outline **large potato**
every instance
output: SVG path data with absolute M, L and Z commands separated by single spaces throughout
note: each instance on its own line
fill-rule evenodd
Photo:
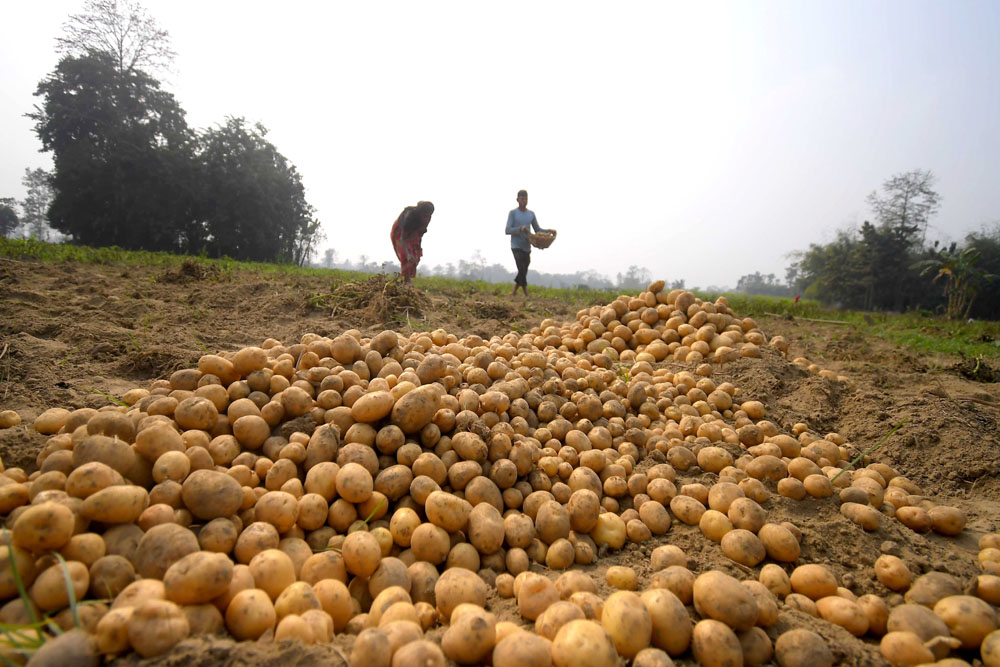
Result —
M 460 603 L 471 603 L 481 607 L 485 607 L 488 588 L 484 581 L 476 574 L 462 568 L 453 568 L 447 570 L 439 577 L 434 585 L 434 592 L 437 610 L 444 621 L 450 619 L 452 612 Z
M 133 649 L 144 657 L 151 657 L 165 653 L 191 632 L 186 616 L 178 605 L 170 601 L 153 599 L 141 602 L 135 607 L 128 619 L 128 634 L 129 642 Z
M 945 622 L 952 636 L 960 640 L 962 649 L 970 649 L 978 647 L 986 636 L 997 628 L 997 614 L 990 604 L 976 597 L 968 595 L 957 595 L 943 598 L 936 603 L 933 610 L 935 614 Z
M 721 572 L 713 570 L 700 575 L 695 579 L 693 591 L 694 606 L 700 615 L 718 620 L 738 631 L 746 631 L 756 623 L 758 614 L 758 606 L 752 593 L 737 580 Z
M 609 596 L 605 602 L 600 623 L 612 638 L 617 653 L 627 659 L 632 659 L 641 650 L 649 646 L 653 628 L 650 612 L 638 595 L 630 591 L 618 591 Z
M 167 599 L 182 605 L 196 605 L 206 603 L 226 592 L 233 577 L 233 562 L 225 554 L 200 551 L 185 556 L 170 566 L 166 571 L 163 578 Z
M 197 518 L 207 520 L 234 515 L 240 508 L 243 501 L 243 492 L 239 482 L 225 473 L 207 469 L 193 471 L 184 481 L 182 487 L 182 497 L 185 507 Z
M 552 643 L 552 662 L 555 667 L 615 667 L 618 663 L 618 656 L 612 638 L 600 624 L 590 620 L 578 619 L 569 622 L 560 629 Z
M 64 504 L 53 502 L 45 502 L 40 504 L 31 506 L 18 516 L 13 526 L 12 539 L 14 545 L 22 549 L 37 552 L 60 549 L 68 543 L 73 534 L 76 521 L 72 510 Z
M 269 630 L 274 628 L 276 621 L 276 614 L 272 600 L 266 591 L 259 589 L 247 589 L 237 593 L 230 602 L 226 609 L 225 615 L 226 627 L 233 636 L 240 640 L 256 639 Z
M 179 525 L 171 523 L 153 526 L 140 539 L 133 559 L 138 575 L 147 578 L 161 579 L 170 566 L 185 556 L 199 551 L 199 544 L 193 532 Z
M 825 640 L 816 633 L 806 629 L 799 628 L 788 631 L 782 634 L 775 644 L 775 656 L 780 667 L 798 667 L 808 665 L 812 667 L 833 667 L 833 656 Z
M 149 500 L 147 491 L 140 486 L 128 485 L 115 485 L 103 489 L 87 497 L 83 502 L 80 513 L 84 517 L 90 520 L 114 524 L 126 524 L 136 521 L 148 505 Z
M 691 645 L 694 657 L 698 664 L 708 667 L 719 667 L 743 665 L 743 651 L 739 639 L 730 627 L 723 622 L 711 619 L 705 619 L 698 622 L 693 629 Z
M 443 393 L 443 386 L 436 383 L 415 388 L 396 400 L 391 411 L 392 422 L 396 425 L 406 434 L 416 433 L 431 422 L 440 405 L 441 397 Z
M 672 656 L 677 656 L 685 652 L 690 644 L 692 631 L 692 622 L 682 601 L 669 590 L 661 589 L 654 589 L 643 592 L 640 597 L 649 612 L 652 624 L 651 643 L 655 646 L 664 650 Z

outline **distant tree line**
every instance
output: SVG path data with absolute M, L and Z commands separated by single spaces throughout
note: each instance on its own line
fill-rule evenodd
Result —
M 30 116 L 44 151 L 52 153 L 54 170 L 40 179 L 49 189 L 42 209 L 29 206 L 32 191 L 24 202 L 0 199 L 0 232 L 45 238 L 44 230 L 49 226 L 74 243 L 172 252 L 256 261 L 305 263 L 322 236 L 296 168 L 266 139 L 267 129 L 233 116 L 214 128 L 199 131 L 188 126 L 182 106 L 145 68 L 167 64 L 172 56 L 166 34 L 136 3 L 87 0 L 84 13 L 70 17 L 58 47 L 63 54 L 54 71 L 39 83 L 36 94 L 42 100 Z

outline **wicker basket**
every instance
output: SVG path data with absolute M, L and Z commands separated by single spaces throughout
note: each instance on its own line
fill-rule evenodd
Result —
M 543 249 L 548 248 L 554 241 L 556 237 L 556 230 L 551 230 L 551 233 L 544 232 L 538 233 L 533 233 L 529 234 L 529 241 L 532 246 L 536 248 Z

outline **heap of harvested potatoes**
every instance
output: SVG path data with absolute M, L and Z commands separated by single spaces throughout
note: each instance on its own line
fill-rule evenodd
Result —
M 855 597 L 824 564 L 799 563 L 801 532 L 793 523 L 768 521 L 768 505 L 824 497 L 866 531 L 895 518 L 911 529 L 957 535 L 966 521 L 960 509 L 929 504 L 917 486 L 886 465 L 849 466 L 856 450 L 835 432 L 821 437 L 799 423 L 787 434 L 767 419 L 762 402 L 742 399 L 739 387 L 711 379 L 718 365 L 789 346 L 779 336 L 769 342 L 751 318 L 737 319 L 724 298 L 708 303 L 656 281 L 641 295 L 582 310 L 571 324 L 544 321 L 529 333 L 459 339 L 443 330 L 404 336 L 389 330 L 368 338 L 353 330 L 331 339 L 308 333 L 294 346 L 269 338 L 261 346 L 200 358 L 199 365 L 125 394 L 122 407 L 46 411 L 33 426 L 48 438 L 32 474 L 9 468 L 0 475 L 0 508 L 9 529 L 0 560 L 0 621 L 17 626 L 45 614 L 67 632 L 48 642 L 111 656 L 133 651 L 147 657 L 165 653 L 190 634 L 227 633 L 239 640 L 329 642 L 338 634 L 355 636 L 338 644 L 358 667 L 492 663 L 496 666 L 672 665 L 672 657 L 690 656 L 703 665 L 831 665 L 834 652 L 817 633 L 803 628 L 769 633 L 781 608 L 795 609 L 881 641 L 881 652 L 892 664 L 915 665 L 978 650 L 986 666 L 1000 665 L 1000 638 L 994 605 L 1000 604 L 1000 534 L 982 538 L 982 575 L 970 586 L 945 573 L 929 573 L 912 582 L 908 564 L 891 554 L 878 558 L 876 576 L 888 590 L 906 594 L 904 604 L 871 594 Z M 687 555 L 668 538 L 673 521 L 694 525 L 727 557 L 757 576 L 741 581 L 720 571 L 690 572 Z M 636 572 L 627 566 L 608 567 L 605 582 L 618 591 L 603 599 L 585 566 L 627 544 L 654 540 L 651 588 L 636 592 Z M 500 598 L 514 598 L 522 622 L 500 621 L 486 607 L 492 588 Z M 678 484 L 678 472 L 698 470 L 716 475 L 714 484 Z M 837 382 L 851 383 L 800 358 L 795 362 Z M 8 644 L 4 657 L 25 662 Z

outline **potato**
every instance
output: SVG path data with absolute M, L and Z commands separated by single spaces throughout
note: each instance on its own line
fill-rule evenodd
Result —
M 294 562 L 289 555 L 278 549 L 266 549 L 252 558 L 249 564 L 250 571 L 253 576 L 256 588 L 263 590 L 268 593 L 272 600 L 276 600 L 283 590 L 296 581 Z
M 624 544 L 627 536 L 625 522 L 618 516 L 611 512 L 606 512 L 599 515 L 597 522 L 590 535 L 598 547 L 606 546 L 612 549 L 620 549 Z
M 797 667 L 807 665 L 811 667 L 833 667 L 833 656 L 824 639 L 814 632 L 802 628 L 785 631 L 777 640 L 775 644 L 775 657 L 780 667 Z
M 974 591 L 977 596 L 995 606 L 1000 606 L 1000 576 L 987 574 L 977 576 L 974 585 Z
M 434 593 L 436 600 L 436 607 L 442 619 L 446 620 L 450 619 L 452 611 L 461 603 L 471 603 L 481 607 L 485 606 L 488 588 L 481 578 L 472 572 L 459 568 L 447 569 L 439 578 L 434 585 Z
M 940 636 L 946 637 L 950 636 L 950 632 L 945 622 L 926 607 L 918 604 L 906 603 L 895 607 L 890 611 L 887 623 L 888 632 L 903 631 L 913 632 L 926 642 Z
M 128 622 L 135 608 L 130 606 L 111 610 L 98 621 L 96 629 L 94 633 L 97 650 L 103 654 L 116 654 L 124 652 L 130 648 L 128 637 Z
M 964 528 L 966 523 L 966 514 L 960 509 L 955 507 L 945 506 L 937 506 L 930 509 L 928 513 L 931 520 L 931 526 L 934 531 L 947 536 L 954 536 L 960 534 Z
M 385 633 L 376 628 L 367 628 L 358 634 L 353 644 L 348 665 L 352 667 L 385 667 L 390 664 L 392 656 L 392 648 Z
M 684 495 L 676 495 L 670 502 L 670 509 L 679 520 L 689 525 L 697 525 L 706 510 L 703 504 L 694 498 Z
M 375 537 L 369 532 L 360 530 L 349 534 L 344 540 L 341 551 L 347 571 L 354 575 L 368 579 L 378 566 L 381 558 L 381 547 Z
M 493 650 L 496 638 L 495 628 L 496 622 L 494 615 L 479 608 L 460 615 L 454 613 L 448 628 L 441 638 L 441 648 L 446 657 L 461 664 L 477 664 Z
M 341 581 L 334 579 L 323 579 L 313 584 L 313 590 L 323 609 L 333 620 L 334 630 L 339 633 L 344 630 L 354 613 L 352 598 L 346 585 Z
M 187 605 L 196 605 L 206 603 L 226 592 L 233 577 L 233 562 L 224 554 L 199 551 L 183 557 L 171 565 L 166 571 L 163 578 L 167 599 L 178 604 Z
M 148 492 L 140 486 L 127 485 L 117 485 L 105 488 L 87 497 L 83 502 L 80 514 L 87 519 L 104 523 L 131 523 L 138 519 L 148 505 Z
M 222 634 L 226 626 L 221 612 L 215 604 L 186 605 L 181 608 L 187 619 L 191 636 L 206 635 L 215 635 Z
M 186 508 L 198 519 L 207 520 L 234 515 L 240 508 L 243 501 L 242 487 L 235 479 L 221 472 L 206 469 L 193 471 L 184 481 L 182 487 L 182 499 Z
M 985 667 L 996 667 L 1000 666 L 1000 631 L 994 631 L 985 637 L 980 648 L 981 656 Z
M 26 550 L 7 544 L 9 545 L 0 545 L 0 599 L 9 599 L 19 594 L 14 572 L 15 567 L 22 583 L 25 587 L 30 587 L 37 574 L 35 558 Z
M 492 657 L 493 667 L 549 667 L 552 663 L 552 641 L 544 637 L 522 631 L 517 631 L 497 641 L 493 650 Z
M 82 562 L 88 569 L 95 562 L 106 554 L 106 545 L 101 536 L 95 533 L 81 533 L 73 536 L 65 546 L 60 550 L 60 554 L 68 561 L 72 560 Z
M 446 659 L 440 647 L 435 643 L 428 640 L 419 639 L 402 645 L 394 652 L 391 667 L 408 667 L 412 665 L 420 665 L 424 667 L 446 667 Z
M 29 551 L 40 552 L 60 549 L 68 543 L 73 534 L 76 520 L 72 510 L 64 504 L 53 502 L 45 502 L 29 507 L 19 515 L 13 525 L 11 540 L 15 546 Z
M 772 625 L 777 621 L 779 612 L 777 598 L 762 584 L 758 581 L 754 580 L 746 580 L 741 582 L 741 585 L 751 592 L 753 596 L 758 609 L 756 625 L 762 627 L 768 627 Z
M 857 603 L 868 618 L 868 633 L 877 637 L 885 634 L 888 615 L 888 608 L 884 600 L 879 596 L 872 594 L 865 594 L 857 599 Z
M 515 578 L 515 594 L 517 598 L 518 610 L 523 617 L 529 620 L 535 620 L 552 604 L 560 600 L 559 592 L 555 586 L 547 577 L 529 572 L 525 572 L 518 576 L 522 578 L 520 585 Z
M 138 574 L 143 577 L 161 579 L 171 565 L 187 555 L 199 551 L 198 540 L 190 530 L 176 524 L 163 524 L 151 527 L 139 541 L 133 560 Z M 113 552 L 109 545 L 108 552 Z
M 864 635 L 868 630 L 868 617 L 857 603 L 840 596 L 835 595 L 825 597 L 816 601 L 817 610 L 821 618 L 835 624 L 845 628 L 852 634 L 859 637 Z
M 560 629 L 552 643 L 552 662 L 555 667 L 615 667 L 618 663 L 618 655 L 611 637 L 600 624 L 594 621 L 577 619 L 569 622 Z
M 641 650 L 649 646 L 652 632 L 652 621 L 650 613 L 638 595 L 630 591 L 619 591 L 610 595 L 605 602 L 600 623 L 612 638 L 618 654 L 628 659 L 632 658 Z
M 443 391 L 442 385 L 435 383 L 415 388 L 397 399 L 391 410 L 391 421 L 406 434 L 416 433 L 430 423 L 440 406 L 440 402 Z
M 127 630 L 129 643 L 135 651 L 144 657 L 151 657 L 165 653 L 181 640 L 188 636 L 190 629 L 186 616 L 178 605 L 170 601 L 153 599 L 140 602 L 134 609 L 128 620 Z
M 741 585 L 739 581 L 719 571 L 712 570 L 699 575 L 695 580 L 693 590 L 693 600 L 695 608 L 701 616 L 716 619 L 738 631 L 745 631 L 756 623 L 758 612 L 758 606 L 751 592 Z
M 895 516 L 899 521 L 915 532 L 926 532 L 931 530 L 933 523 L 931 518 L 927 511 L 919 507 L 913 506 L 897 507 Z
M 792 590 L 796 593 L 803 594 L 815 601 L 825 597 L 835 595 L 838 587 L 837 581 L 832 572 L 823 565 L 815 564 L 807 564 L 796 567 L 790 575 L 790 582 Z
M 941 572 L 931 571 L 917 578 L 905 595 L 905 602 L 919 604 L 931 608 L 942 598 L 963 593 L 961 582 L 954 576 Z
M 639 598 L 646 607 L 649 613 L 651 621 L 651 640 L 652 645 L 662 649 L 672 656 L 682 655 L 690 645 L 692 630 L 692 623 L 682 601 L 678 597 L 668 590 L 657 589 L 644 591 Z
M 260 589 L 246 589 L 237 593 L 230 602 L 226 609 L 225 615 L 226 627 L 231 634 L 239 640 L 256 639 L 269 630 L 274 628 L 276 620 L 276 613 L 269 593 Z
M 749 530 L 735 529 L 725 534 L 720 543 L 723 553 L 732 560 L 748 567 L 756 567 L 766 556 L 765 548 L 758 536 Z
M 787 596 L 791 591 L 791 586 L 788 574 L 779 566 L 774 564 L 767 564 L 761 570 L 759 577 L 759 581 L 774 595 L 779 598 Z
M 705 619 L 698 622 L 693 628 L 691 645 L 693 655 L 698 664 L 707 667 L 723 667 L 731 665 L 743 665 L 743 650 L 738 638 L 731 628 L 724 623 L 714 619 Z
M 889 554 L 882 554 L 875 562 L 874 567 L 876 576 L 880 583 L 894 591 L 904 591 L 910 587 L 911 581 L 911 574 L 905 563 L 897 557 Z
M 671 592 L 685 604 L 691 604 L 693 597 L 693 588 L 695 577 L 691 571 L 684 567 L 673 565 L 655 573 L 651 576 L 649 587 L 655 589 L 663 589 Z
M 607 584 L 613 588 L 631 591 L 635 590 L 638 579 L 636 573 L 632 568 L 623 566 L 610 566 L 605 573 L 605 579 Z
M 843 515 L 853 522 L 869 532 L 878 530 L 882 516 L 880 511 L 869 505 L 852 502 L 846 502 L 841 505 L 840 511 Z
M 704 535 L 709 539 L 715 542 L 720 542 L 725 535 L 733 529 L 733 524 L 725 514 L 714 509 L 709 509 L 703 513 L 699 521 L 699 527 Z
M 935 614 L 945 622 L 952 636 L 960 640 L 962 649 L 970 649 L 978 647 L 989 633 L 994 631 L 997 626 L 997 619 L 996 612 L 990 604 L 976 597 L 968 595 L 957 595 L 943 598 L 936 603 L 933 610 Z
M 931 650 L 925 646 L 922 640 L 916 634 L 906 631 L 894 631 L 884 635 L 880 643 L 880 651 L 883 657 L 894 665 L 916 665 L 936 662 L 935 657 Z
M 687 567 L 687 556 L 681 548 L 675 545 L 663 545 L 654 549 L 650 556 L 650 561 L 653 571 L 661 570 L 673 565 Z
M 61 609 L 69 605 L 69 592 L 66 581 L 67 575 L 71 583 L 74 599 L 81 600 L 88 590 L 90 582 L 88 568 L 82 563 L 75 561 L 69 561 L 64 564 L 58 562 L 44 570 L 37 576 L 30 588 L 30 598 L 41 611 L 51 611 Z

